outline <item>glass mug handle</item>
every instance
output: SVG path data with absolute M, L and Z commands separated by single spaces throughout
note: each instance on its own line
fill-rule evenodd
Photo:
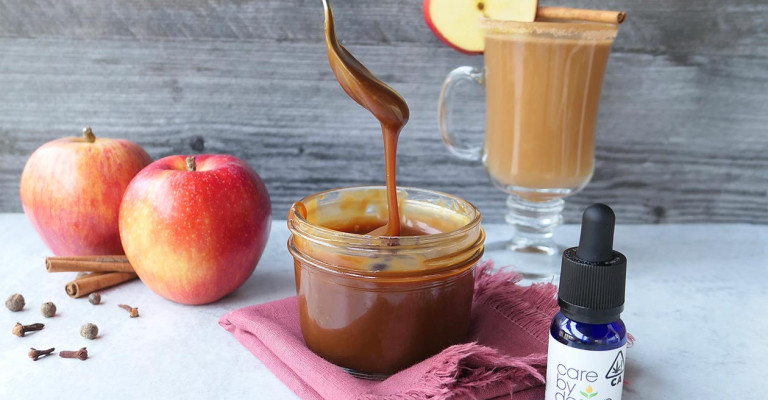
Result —
M 470 146 L 465 143 L 461 136 L 457 134 L 453 128 L 452 119 L 452 110 L 457 84 L 466 81 L 474 82 L 484 88 L 485 79 L 483 71 L 469 66 L 463 66 L 455 69 L 449 73 L 442 87 L 438 107 L 438 122 L 441 135 L 444 142 L 448 149 L 456 156 L 463 159 L 476 161 L 481 159 L 483 150 L 481 146 Z

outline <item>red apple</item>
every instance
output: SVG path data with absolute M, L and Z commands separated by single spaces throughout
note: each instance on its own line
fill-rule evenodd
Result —
M 523 22 L 534 22 L 538 3 L 537 0 L 424 0 L 424 14 L 426 22 L 435 35 L 448 45 L 465 54 L 481 54 L 484 50 L 484 32 L 480 23 L 482 19 L 487 18 L 498 20 L 507 20 Z
M 23 169 L 20 186 L 21 201 L 25 212 L 36 230 L 53 253 L 57 256 L 123 254 L 118 227 L 118 217 L 120 204 L 124 191 L 133 177 L 153 160 L 141 147 L 127 140 L 103 138 L 95 138 L 90 128 L 86 128 L 82 137 L 67 137 L 48 142 L 33 152 Z
M 178 155 L 163 158 L 151 164 L 139 173 L 126 190 L 120 210 L 120 234 L 126 255 L 142 281 L 157 294 L 170 300 L 186 304 L 202 304 L 216 301 L 240 287 L 252 274 L 266 245 L 271 225 L 271 204 L 266 187 L 256 172 L 240 159 L 227 155 L 203 155 L 186 157 Z

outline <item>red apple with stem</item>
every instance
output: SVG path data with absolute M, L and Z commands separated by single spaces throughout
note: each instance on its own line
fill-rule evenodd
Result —
M 139 173 L 126 190 L 120 210 L 120 233 L 127 257 L 142 281 L 157 294 L 170 300 L 186 304 L 203 304 L 215 301 L 234 291 L 244 283 L 254 271 L 267 242 L 271 223 L 271 204 L 266 187 L 256 172 L 240 159 L 227 155 L 211 155 L 187 156 L 175 155 L 154 162 Z
M 36 150 L 29 158 L 21 174 L 20 191 L 22 205 L 33 226 L 53 253 L 60 256 L 123 254 L 118 227 L 118 217 L 120 204 L 124 191 L 133 177 L 153 160 L 140 146 L 127 140 L 104 138 L 96 138 L 91 129 L 86 127 L 82 137 L 67 137 L 48 142 Z

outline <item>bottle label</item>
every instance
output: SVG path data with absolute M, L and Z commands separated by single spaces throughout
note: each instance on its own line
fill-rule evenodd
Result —
M 550 334 L 548 349 L 548 356 L 546 380 L 546 391 L 545 400 L 620 400 L 622 393 L 626 352 L 626 344 L 617 349 L 601 351 L 584 350 L 566 346 L 558 341 Z

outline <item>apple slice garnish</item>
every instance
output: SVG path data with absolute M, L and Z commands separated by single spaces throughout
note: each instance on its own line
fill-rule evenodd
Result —
M 533 22 L 535 18 L 538 4 L 538 0 L 424 0 L 424 13 L 427 24 L 436 36 L 451 47 L 465 54 L 481 54 L 484 49 L 484 32 L 479 22 L 484 18 L 525 22 Z

